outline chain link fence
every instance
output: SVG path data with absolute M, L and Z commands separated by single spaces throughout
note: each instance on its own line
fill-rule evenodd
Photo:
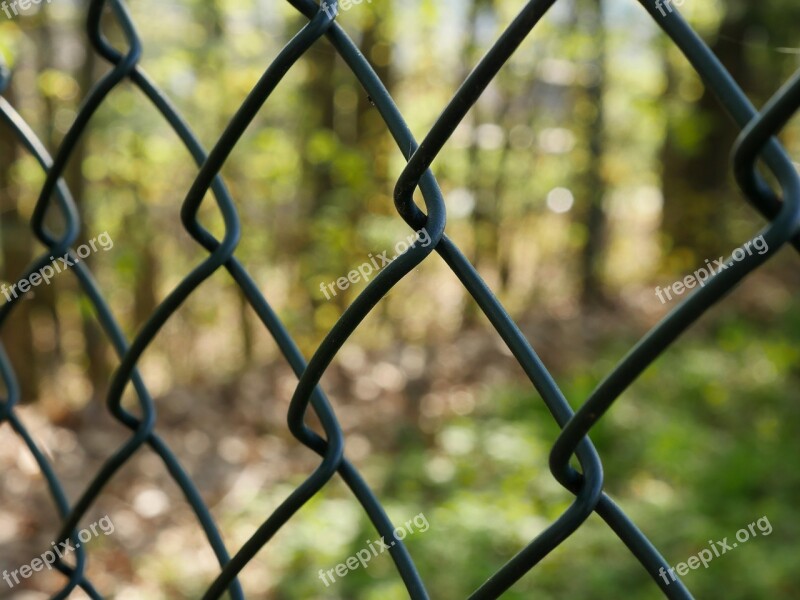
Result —
M 338 473 L 360 503 L 379 534 L 389 539 L 395 528 L 375 494 L 345 456 L 343 432 L 319 382 L 340 348 L 389 290 L 434 251 L 447 263 L 510 349 L 562 430 L 549 456 L 552 476 L 576 497 L 566 511 L 469 596 L 475 600 L 499 597 L 580 527 L 595 511 L 635 556 L 666 598 L 693 598 L 679 579 L 671 584 L 657 574 L 669 566 L 654 546 L 604 491 L 602 463 L 587 434 L 638 376 L 707 310 L 788 243 L 800 250 L 800 177 L 775 136 L 800 106 L 800 72 L 758 112 L 707 46 L 675 10 L 665 12 L 661 0 L 639 0 L 643 7 L 681 50 L 741 131 L 732 155 L 732 168 L 742 192 L 769 223 L 761 232 L 769 250 L 733 263 L 689 296 L 636 344 L 575 413 L 528 341 L 458 247 L 445 235 L 446 203 L 430 166 L 474 103 L 556 0 L 528 1 L 460 87 L 422 142 L 415 140 L 387 90 L 359 49 L 334 19 L 336 1 L 319 6 L 311 0 L 288 0 L 308 21 L 270 64 L 208 154 L 158 85 L 137 65 L 144 49 L 129 12 L 121 0 L 91 0 L 86 25 L 94 51 L 113 67 L 93 86 L 53 159 L 7 99 L 0 97 L 0 111 L 5 130 L 36 158 L 46 175 L 31 221 L 32 232 L 46 249 L 19 278 L 28 278 L 61 256 L 75 262 L 72 271 L 120 360 L 107 396 L 108 411 L 130 431 L 130 436 L 106 461 L 74 503 L 69 500 L 53 468 L 16 413 L 21 391 L 5 350 L 0 345 L 0 373 L 5 389 L 0 404 L 0 422 L 6 420 L 30 451 L 43 474 L 62 521 L 56 540 L 75 542 L 79 524 L 111 478 L 146 444 L 159 456 L 190 505 L 221 568 L 202 598 L 209 600 L 228 594 L 236 600 L 245 597 L 236 575 L 295 513 Z M 370 97 L 407 162 L 393 190 L 397 212 L 415 232 L 425 227 L 432 243 L 416 244 L 381 271 L 339 318 L 308 363 L 251 276 L 234 255 L 240 235 L 239 216 L 232 197 L 218 173 L 252 120 L 299 58 L 325 36 Z M 319 455 L 319 464 L 232 556 L 199 491 L 165 441 L 154 432 L 156 410 L 151 393 L 137 370 L 137 362 L 167 321 L 199 285 L 220 269 L 227 270 L 299 379 L 288 413 L 288 428 L 298 441 Z M 77 261 L 74 246 L 80 227 L 77 208 L 61 175 L 92 117 L 115 88 L 130 82 L 146 96 L 191 154 L 200 169 L 180 209 L 183 228 L 209 253 L 164 299 L 132 340 L 128 341 L 85 262 Z M 91 599 L 103 597 L 85 575 L 86 554 L 78 545 L 73 566 L 60 559 L 54 564 L 67 581 L 54 598 L 66 598 L 79 586 Z M 430 597 L 404 543 L 398 539 L 389 551 L 411 599 Z M 225 225 L 220 240 L 198 223 L 197 214 L 209 189 Z M 128 47 L 117 49 L 105 38 L 101 24 L 108 11 L 124 35 Z M 122 394 L 130 383 L 140 404 L 136 415 L 121 407 Z M 755 168 L 761 158 L 782 188 L 776 193 Z M 45 215 L 56 210 L 64 220 L 61 231 L 51 231 L 45 224 Z M 19 300 L 15 297 L 0 307 L 0 327 L 9 320 Z M 318 416 L 323 432 L 312 431 L 304 420 L 309 409 Z M 411 198 L 418 187 L 424 199 L 424 212 Z M 8 85 L 10 72 L 3 71 L 0 92 Z M 575 455 L 580 471 L 569 464 Z

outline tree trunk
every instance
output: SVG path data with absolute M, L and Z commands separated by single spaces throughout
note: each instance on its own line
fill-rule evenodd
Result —
M 591 0 L 592 11 L 587 11 L 587 16 L 592 30 L 593 46 L 596 50 L 596 55 L 592 61 L 594 76 L 586 91 L 588 100 L 594 108 L 591 119 L 587 125 L 589 145 L 589 159 L 584 179 L 585 196 L 587 200 L 587 205 L 584 215 L 584 223 L 586 230 L 586 242 L 581 253 L 581 273 L 582 279 L 581 300 L 584 306 L 592 305 L 604 299 L 602 283 L 602 272 L 606 243 L 606 217 L 603 205 L 606 188 L 606 182 L 602 172 L 605 141 L 605 124 L 604 95 L 606 83 L 606 35 L 604 23 L 603 0 Z
M 715 258 L 733 242 L 727 232 L 725 216 L 726 212 L 717 200 L 732 194 L 729 157 L 737 132 L 711 92 L 706 89 L 694 108 L 690 123 L 671 118 L 662 156 L 664 166 L 663 183 L 664 201 L 662 230 L 673 254 L 684 251 L 686 255 L 694 257 L 696 263 L 706 258 Z M 746 60 L 746 47 L 741 43 L 731 43 L 730 39 L 743 40 L 747 29 L 755 20 L 755 8 L 749 6 L 740 11 L 728 11 L 715 42 L 711 47 L 734 78 L 747 89 L 748 70 Z M 681 136 L 687 125 L 698 135 L 697 143 L 688 147 Z M 675 73 L 668 66 L 668 80 L 672 89 L 676 86 Z

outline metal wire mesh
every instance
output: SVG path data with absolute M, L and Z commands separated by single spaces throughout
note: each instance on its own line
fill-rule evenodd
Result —
M 63 522 L 56 541 L 75 540 L 76 527 L 114 474 L 146 443 L 159 456 L 185 496 L 222 568 L 202 598 L 219 598 L 227 590 L 233 599 L 245 598 L 236 575 L 294 514 L 338 473 L 360 503 L 377 531 L 387 538 L 395 529 L 376 496 L 344 454 L 344 436 L 333 410 L 318 382 L 343 344 L 392 287 L 434 251 L 444 259 L 510 349 L 562 430 L 549 456 L 552 475 L 576 497 L 566 511 L 469 596 L 475 599 L 497 598 L 579 528 L 596 511 L 634 555 L 668 599 L 693 598 L 680 580 L 670 585 L 657 572 L 669 566 L 649 540 L 603 490 L 603 469 L 587 434 L 630 384 L 708 309 L 789 241 L 800 251 L 800 177 L 775 136 L 800 106 L 800 71 L 758 113 L 718 60 L 676 10 L 662 16 L 658 0 L 638 0 L 680 49 L 741 131 L 732 156 L 733 172 L 744 195 L 770 223 L 761 231 L 769 249 L 718 273 L 655 326 L 604 379 L 575 413 L 533 348 L 457 246 L 445 234 L 445 200 L 429 167 L 473 104 L 556 0 L 530 0 L 465 80 L 423 140 L 418 144 L 379 77 L 344 30 L 334 21 L 335 1 L 325 11 L 311 0 L 288 0 L 308 21 L 272 61 L 208 154 L 167 98 L 138 65 L 143 45 L 122 0 L 92 0 L 87 15 L 88 34 L 95 51 L 114 67 L 93 86 L 53 159 L 7 100 L 0 96 L 0 114 L 8 130 L 37 160 L 47 175 L 31 219 L 32 232 L 46 248 L 21 277 L 28 277 L 52 261 L 51 256 L 69 256 L 75 263 L 73 272 L 119 358 L 106 403 L 111 414 L 131 431 L 130 438 L 109 457 L 74 504 L 70 503 L 53 468 L 15 412 L 21 393 L 5 350 L 0 344 L 0 371 L 7 396 L 0 401 L 0 422 L 7 421 L 38 462 Z M 407 163 L 397 181 L 393 197 L 397 212 L 415 230 L 425 227 L 433 242 L 424 247 L 417 243 L 382 271 L 345 311 L 308 362 L 242 264 L 233 256 L 241 233 L 238 213 L 219 171 L 251 121 L 296 61 L 323 36 L 331 43 L 373 101 Z M 230 556 L 202 496 L 167 444 L 154 431 L 156 407 L 145 383 L 137 371 L 137 362 L 171 316 L 202 282 L 223 267 L 233 278 L 299 379 L 288 413 L 288 427 L 297 440 L 322 457 L 315 470 L 277 508 L 234 555 Z M 209 253 L 158 306 L 132 341 L 128 342 L 85 263 L 76 261 L 73 246 L 80 228 L 78 213 L 62 174 L 89 121 L 111 92 L 127 80 L 140 89 L 180 138 L 200 169 L 181 207 L 183 228 Z M 389 550 L 411 599 L 430 597 L 404 544 L 399 539 Z M 102 597 L 85 575 L 85 549 L 77 548 L 74 568 L 59 560 L 55 565 L 68 579 L 55 598 L 66 598 L 78 586 L 92 598 Z M 210 188 L 224 222 L 224 235 L 219 240 L 197 222 L 198 209 Z M 101 17 L 108 8 L 128 43 L 124 51 L 114 48 L 101 31 Z M 121 396 L 130 382 L 140 402 L 138 416 L 121 408 Z M 782 186 L 775 194 L 755 168 L 761 158 Z M 52 232 L 44 224 L 46 213 L 58 210 L 65 221 L 62 232 Z M 324 437 L 304 424 L 309 405 L 320 419 Z M 16 298 L 0 307 L 0 328 L 8 320 L 18 302 Z M 426 213 L 411 200 L 415 189 L 421 189 Z M 10 74 L 3 71 L 0 92 L 6 88 Z M 568 464 L 575 454 L 581 471 Z

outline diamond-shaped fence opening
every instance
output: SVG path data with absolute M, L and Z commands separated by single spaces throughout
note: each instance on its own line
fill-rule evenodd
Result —
M 430 167 L 476 101 L 556 0 L 528 1 L 470 73 L 422 141 L 416 140 L 380 78 L 336 19 L 336 1 L 317 5 L 311 0 L 290 0 L 290 4 L 307 20 L 266 69 L 208 153 L 158 85 L 139 65 L 144 45 L 122 0 L 91 0 L 87 13 L 87 28 L 93 52 L 111 67 L 93 86 L 53 158 L 6 98 L 0 98 L 4 137 L 9 135 L 38 161 L 46 175 L 31 221 L 32 233 L 45 248 L 24 273 L 6 274 L 15 280 L 27 279 L 67 263 L 119 359 L 106 400 L 111 415 L 131 431 L 127 440 L 111 454 L 77 497 L 69 499 L 48 458 L 17 414 L 21 391 L 6 352 L 0 345 L 0 371 L 4 385 L 0 415 L 26 445 L 39 467 L 62 519 L 57 545 L 74 547 L 74 562 L 54 555 L 52 565 L 64 575 L 64 586 L 54 598 L 66 598 L 78 587 L 92 598 L 103 597 L 85 574 L 87 556 L 77 532 L 81 522 L 109 482 L 146 445 L 160 457 L 190 506 L 220 566 L 203 598 L 245 597 L 237 575 L 294 515 L 339 474 L 383 538 L 392 540 L 395 529 L 380 501 L 345 454 L 345 435 L 319 383 L 340 348 L 392 288 L 435 251 L 445 261 L 513 354 L 562 431 L 550 452 L 551 475 L 575 497 L 571 505 L 471 595 L 471 599 L 497 598 L 575 532 L 595 511 L 632 553 L 666 598 L 692 598 L 680 580 L 671 582 L 658 574 L 669 566 L 649 540 L 605 492 L 601 459 L 589 439 L 589 432 L 633 381 L 668 347 L 735 286 L 789 242 L 800 250 L 800 183 L 795 167 L 775 138 L 800 106 L 800 75 L 796 75 L 758 112 L 709 49 L 675 9 L 666 13 L 660 0 L 639 0 L 642 5 L 686 57 L 741 131 L 732 155 L 732 170 L 742 191 L 769 223 L 761 232 L 769 250 L 732 263 L 691 294 L 640 340 L 574 412 L 524 335 L 465 256 L 446 234 L 447 202 Z M 240 213 L 219 173 L 249 124 L 297 61 L 322 38 L 327 39 L 368 95 L 407 162 L 393 189 L 397 214 L 416 232 L 424 228 L 432 243 L 415 243 L 375 277 L 342 314 L 308 362 L 242 263 L 233 255 L 240 240 Z M 299 379 L 288 410 L 288 428 L 297 440 L 320 456 L 316 466 L 239 549 L 227 548 L 198 488 L 163 438 L 155 433 L 156 413 L 151 391 L 137 369 L 141 356 L 182 303 L 217 271 L 227 270 Z M 62 176 L 92 117 L 117 87 L 125 84 L 138 88 L 190 152 L 199 170 L 182 203 L 182 225 L 208 256 L 184 276 L 148 318 L 133 339 L 127 339 L 76 245 L 81 223 L 71 191 Z M 388 550 L 410 598 L 430 597 L 404 542 L 397 539 Z M 224 228 L 217 237 L 199 223 L 198 213 L 209 189 Z M 12 320 L 20 299 L 15 296 L 0 307 L 0 327 Z M 782 189 L 776 193 L 756 170 L 757 159 L 766 163 Z M 112 22 L 124 34 L 125 47 L 114 47 L 102 33 Z M 122 407 L 122 396 L 131 383 L 139 406 L 132 411 Z M 317 416 L 322 430 L 316 431 L 305 423 L 310 410 Z M 58 230 L 48 229 L 46 215 L 60 214 Z M 411 197 L 419 188 L 425 207 L 418 206 Z M 5 89 L 11 74 L 5 69 L 1 86 Z M 569 463 L 576 456 L 580 469 Z

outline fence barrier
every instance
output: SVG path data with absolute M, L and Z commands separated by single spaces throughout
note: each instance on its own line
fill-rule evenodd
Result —
M 88 34 L 94 50 L 113 67 L 92 87 L 53 159 L 6 98 L 0 97 L 0 114 L 7 130 L 37 159 L 46 175 L 31 221 L 32 232 L 46 249 L 17 279 L 26 279 L 51 263 L 51 256 L 68 256 L 75 266 L 71 268 L 120 360 L 107 396 L 108 409 L 132 434 L 107 460 L 72 505 L 51 465 L 15 412 L 21 393 L 6 352 L 0 344 L 0 371 L 6 394 L 0 401 L 0 423 L 7 421 L 37 461 L 62 519 L 56 542 L 75 541 L 78 525 L 114 474 L 146 443 L 162 459 L 196 516 L 222 569 L 202 598 L 212 600 L 228 592 L 233 599 L 245 598 L 236 575 L 290 518 L 338 473 L 359 501 L 378 533 L 389 540 L 395 528 L 378 499 L 344 454 L 344 435 L 332 408 L 318 383 L 340 348 L 389 290 L 435 250 L 444 259 L 508 346 L 562 430 L 550 453 L 550 469 L 555 479 L 576 497 L 564 513 L 471 594 L 473 600 L 497 598 L 575 531 L 595 511 L 632 552 L 667 599 L 690 599 L 691 594 L 681 581 L 668 582 L 657 573 L 670 567 L 644 534 L 605 493 L 601 460 L 587 434 L 635 379 L 708 309 L 788 242 L 800 251 L 800 178 L 790 158 L 774 137 L 800 107 L 800 71 L 758 112 L 719 61 L 676 10 L 665 13 L 659 0 L 638 1 L 677 45 L 741 131 L 732 155 L 732 166 L 739 188 L 769 223 L 760 232 L 769 249 L 718 273 L 685 299 L 638 342 L 575 412 L 530 344 L 458 247 L 444 234 L 447 207 L 430 166 L 476 100 L 556 0 L 530 0 L 525 5 L 462 84 L 424 139 L 418 144 L 379 77 L 344 30 L 335 21 L 336 1 L 320 6 L 309 0 L 288 0 L 308 20 L 264 72 L 208 154 L 166 96 L 138 65 L 143 45 L 123 0 L 90 0 L 87 19 Z M 332 44 L 372 100 L 407 162 L 393 190 L 397 212 L 415 232 L 424 227 L 432 240 L 426 247 L 417 243 L 381 271 L 343 313 L 308 362 L 234 253 L 240 236 L 239 215 L 219 172 L 244 131 L 296 61 L 323 36 Z M 297 440 L 321 456 L 318 466 L 273 512 L 232 557 L 200 493 L 164 440 L 155 433 L 156 411 L 152 397 L 137 370 L 137 362 L 170 317 L 204 280 L 223 267 L 229 272 L 299 379 L 288 413 L 288 427 Z M 127 340 L 85 262 L 76 261 L 74 246 L 80 227 L 78 212 L 62 173 L 93 115 L 112 91 L 126 81 L 136 86 L 162 115 L 191 154 L 200 169 L 182 204 L 182 226 L 209 254 L 161 302 L 132 341 Z M 85 575 L 86 551 L 79 546 L 74 568 L 59 559 L 53 564 L 68 580 L 54 599 L 66 598 L 78 586 L 94 599 L 102 597 Z M 389 551 L 411 598 L 424 599 L 430 597 L 404 544 L 399 540 Z M 210 188 L 225 224 L 224 236 L 218 240 L 197 221 L 198 209 Z M 124 50 L 115 49 L 101 31 L 101 16 L 108 7 L 128 43 Z M 138 416 L 121 407 L 121 395 L 130 382 L 138 395 Z M 781 185 L 780 193 L 775 193 L 755 169 L 761 158 Z M 64 220 L 63 232 L 49 231 L 43 219 L 50 209 L 58 209 Z M 309 405 L 321 421 L 324 437 L 304 424 Z M 15 297 L 0 307 L 0 328 L 7 321 L 19 299 Z M 425 213 L 411 199 L 416 188 L 422 191 Z M 0 94 L 6 89 L 11 74 L 5 68 L 0 75 Z M 580 472 L 568 464 L 573 454 L 579 460 Z

